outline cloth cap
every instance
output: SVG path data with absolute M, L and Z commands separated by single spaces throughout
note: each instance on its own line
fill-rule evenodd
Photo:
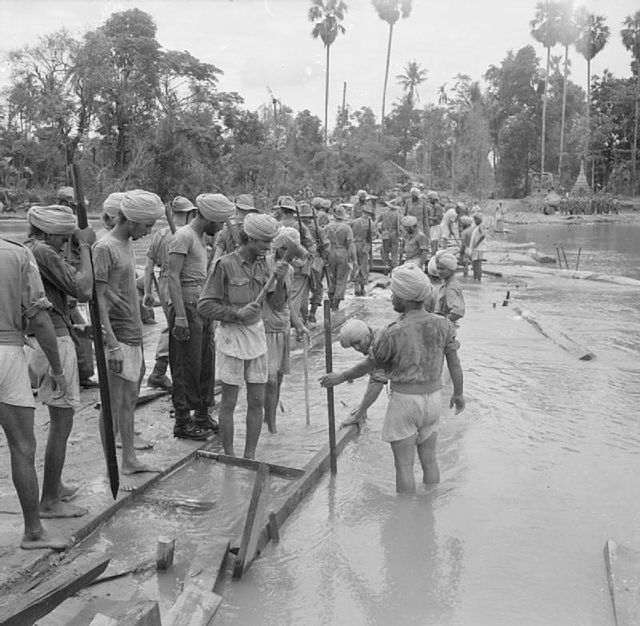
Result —
M 356 195 L 360 198 L 365 197 L 366 199 L 367 193 L 365 190 L 361 189 L 359 189 Z
M 346 205 L 342 204 L 339 205 L 339 206 L 334 209 L 333 214 L 334 219 L 339 220 L 344 220 L 348 219 L 348 213 L 347 215 Z
M 171 207 L 173 211 L 178 213 L 183 212 L 188 212 L 192 211 L 196 209 L 195 205 L 187 198 L 182 196 L 176 196 L 171 203 Z
M 31 225 L 45 233 L 55 235 L 70 235 L 77 229 L 77 220 L 71 208 L 59 205 L 51 205 L 49 206 L 34 206 L 30 208 L 27 214 L 28 221 Z
M 293 211 L 297 211 L 296 206 L 294 199 L 290 196 L 280 196 L 277 201 L 276 209 L 277 208 Z
M 311 206 L 314 207 L 318 207 L 322 206 L 324 202 L 323 198 L 319 197 L 314 197 L 311 202 Z
M 420 191 L 419 188 L 415 187 L 412 187 L 410 191 L 411 196 L 417 197 L 420 195 Z
M 64 186 L 59 189 L 57 193 L 57 198 L 61 200 L 65 200 L 71 202 L 75 202 L 75 195 L 73 187 L 68 186 Z
M 272 241 L 277 234 L 280 228 L 279 222 L 271 216 L 265 214 L 249 213 L 246 217 L 243 223 L 243 230 L 249 238 L 265 241 Z
M 121 210 L 121 206 L 125 193 L 123 192 L 116 192 L 109 194 L 103 203 L 103 212 L 113 219 L 117 217 Z
M 358 319 L 349 319 L 342 327 L 339 333 L 339 340 L 342 347 L 347 348 L 352 347 L 354 343 L 369 336 L 369 328 L 366 323 Z
M 235 202 L 236 208 L 243 211 L 248 212 L 259 212 L 257 208 L 255 207 L 253 197 L 249 194 L 241 194 L 236 197 Z
M 125 192 L 121 205 L 121 210 L 127 220 L 138 223 L 154 221 L 163 217 L 165 213 L 163 204 L 159 196 L 154 193 L 137 189 Z
M 285 227 L 281 226 L 277 234 L 273 240 L 273 247 L 277 248 L 280 247 L 286 246 L 287 240 L 290 240 L 299 245 L 300 245 L 300 235 L 299 231 L 295 228 L 291 227 Z
M 446 251 L 437 251 L 435 258 L 437 264 L 450 270 L 455 270 L 457 267 L 457 260 L 453 253 Z
M 412 264 L 405 264 L 394 269 L 391 274 L 391 280 L 390 289 L 394 295 L 405 300 L 415 302 L 422 302 L 426 299 L 431 297 L 432 292 L 432 288 L 429 280 L 422 270 Z
M 417 226 L 418 222 L 417 218 L 414 216 L 406 216 L 402 217 L 401 222 L 402 226 L 406 227 L 410 227 Z
M 430 275 L 435 277 L 439 277 L 439 273 L 437 267 L 436 261 L 436 257 L 435 255 L 430 258 L 428 263 L 427 266 L 427 273 Z
M 300 217 L 313 217 L 313 212 L 311 206 L 306 202 L 300 202 L 298 205 L 298 209 Z
M 427 199 L 431 200 L 435 200 L 438 201 L 439 199 L 439 194 L 436 192 L 432 190 L 429 190 L 426 195 Z
M 225 222 L 231 219 L 236 214 L 236 207 L 227 197 L 219 193 L 205 193 L 196 196 L 196 205 L 203 218 L 207 221 L 216 222 Z

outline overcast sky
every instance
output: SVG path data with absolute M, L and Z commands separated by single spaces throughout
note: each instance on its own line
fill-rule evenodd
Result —
M 152 15 L 158 28 L 157 39 L 165 49 L 187 50 L 203 61 L 212 63 L 224 71 L 219 84 L 220 90 L 240 92 L 248 109 L 255 109 L 269 100 L 267 85 L 281 101 L 297 111 L 308 109 L 322 118 L 324 102 L 324 49 L 320 41 L 310 38 L 311 24 L 307 19 L 308 0 L 119 0 L 0 0 L 0 84 L 6 84 L 10 72 L 6 60 L 8 50 L 37 42 L 38 36 L 65 26 L 73 35 L 79 35 L 102 24 L 112 12 L 137 7 Z M 420 89 L 421 102 L 435 101 L 438 87 L 461 72 L 479 80 L 489 65 L 498 64 L 508 51 L 533 43 L 540 57 L 544 58 L 544 49 L 531 38 L 529 23 L 535 11 L 535 0 L 414 0 L 410 18 L 400 20 L 395 27 L 387 101 L 392 104 L 402 93 L 395 79 L 409 60 L 418 61 L 428 72 L 428 80 Z M 347 81 L 347 102 L 352 107 L 370 106 L 379 117 L 388 28 L 378 17 L 369 0 L 347 0 L 348 10 L 344 24 L 346 31 L 331 48 L 330 125 L 341 102 L 343 82 Z M 608 44 L 592 63 L 592 74 L 608 68 L 617 76 L 630 76 L 630 55 L 624 48 L 619 34 L 623 19 L 640 8 L 637 0 L 583 0 L 580 4 L 606 17 L 611 33 Z M 571 49 L 573 79 L 584 87 L 586 83 L 586 62 Z

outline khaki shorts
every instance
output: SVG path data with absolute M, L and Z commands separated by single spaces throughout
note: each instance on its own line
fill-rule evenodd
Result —
M 35 408 L 35 403 L 29 377 L 27 358 L 23 346 L 7 345 L 0 344 L 0 403 L 20 407 Z
M 118 342 L 123 358 L 122 370 L 119 374 L 114 373 L 109 370 L 109 375 L 119 377 L 132 382 L 139 383 L 143 378 L 145 370 L 145 366 L 142 345 L 134 346 Z M 107 349 L 107 362 L 109 358 L 109 353 Z
M 222 382 L 230 385 L 241 386 L 244 382 L 258 384 L 263 384 L 267 382 L 268 378 L 268 357 L 267 353 L 253 359 L 241 359 L 227 355 L 217 350 L 216 355 L 216 370 L 217 378 Z
M 438 431 L 441 409 L 441 391 L 421 395 L 417 394 L 403 394 L 391 389 L 386 413 L 382 430 L 382 440 L 388 442 L 399 441 L 417 434 L 416 445 L 426 441 L 433 433 Z
M 57 337 L 58 350 L 65 377 L 67 388 L 65 396 L 55 398 L 55 386 L 51 374 L 51 370 L 47 359 L 41 347 L 36 343 L 34 348 L 27 348 L 29 372 L 32 385 L 38 389 L 38 397 L 42 403 L 48 406 L 63 408 L 76 408 L 80 403 L 80 395 L 78 363 L 75 345 L 71 337 L 67 335 Z
M 290 337 L 288 332 L 279 332 L 275 333 L 267 332 L 266 335 L 268 362 L 268 375 L 269 379 L 275 379 L 278 373 L 284 375 L 290 373 Z

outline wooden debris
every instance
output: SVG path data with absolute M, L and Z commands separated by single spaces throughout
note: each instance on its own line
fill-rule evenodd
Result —
M 125 613 L 116 617 L 108 616 L 102 613 L 96 613 L 89 626 L 162 626 L 158 602 L 154 601 L 146 601 L 134 605 L 128 608 Z
M 604 553 L 607 571 L 609 589 L 613 607 L 616 626 L 630 626 L 640 624 L 640 554 L 628 548 L 621 547 L 614 540 L 607 540 L 604 547 Z
M 261 465 L 266 465 L 271 475 L 289 479 L 294 479 L 299 478 L 304 474 L 304 470 L 300 469 L 248 459 L 226 455 L 205 450 L 198 450 L 197 457 L 211 459 L 221 463 L 235 466 L 257 471 Z
M 163 622 L 163 626 L 207 626 L 210 622 L 218 608 L 222 599 L 219 595 L 194 584 L 190 584 L 185 587 L 175 603 L 165 617 Z
M 156 565 L 157 569 L 163 571 L 168 569 L 173 565 L 175 546 L 175 538 L 165 536 L 161 536 L 157 538 L 156 553 Z

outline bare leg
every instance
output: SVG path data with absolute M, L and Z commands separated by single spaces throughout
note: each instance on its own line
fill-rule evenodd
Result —
M 12 477 L 23 513 L 24 523 L 24 534 L 20 546 L 25 549 L 40 549 L 49 548 L 61 551 L 70 545 L 67 539 L 49 536 L 41 525 L 38 509 L 38 484 L 34 464 L 36 444 L 34 433 L 34 409 L 26 407 L 20 407 L 0 403 L 0 421 L 6 436 L 9 447 L 11 459 Z
M 437 432 L 434 432 L 429 438 L 417 445 L 419 459 L 423 470 L 423 482 L 426 484 L 435 484 L 439 482 L 440 477 L 436 454 Z
M 408 494 L 415 494 L 415 479 L 413 473 L 413 468 L 415 456 L 415 435 L 398 441 L 391 442 L 391 447 L 393 452 L 396 472 L 396 489 L 397 493 Z
M 283 374 L 279 373 L 275 379 L 271 378 L 267 381 L 265 389 L 264 416 L 270 433 L 276 433 L 276 417 L 280 396 L 280 391 L 283 378 Z
M 221 382 L 222 392 L 219 413 L 218 417 L 219 421 L 219 433 L 225 454 L 235 457 L 234 448 L 234 425 L 233 418 L 239 390 L 239 386 L 229 384 Z
M 246 383 L 247 393 L 246 435 L 244 455 L 245 458 L 251 459 L 255 458 L 255 453 L 262 425 L 266 383 Z
M 45 454 L 42 495 L 40 503 L 40 514 L 41 518 L 60 517 L 80 517 L 88 513 L 88 509 L 61 502 L 60 497 L 62 491 L 61 480 L 62 469 L 65 461 L 67 441 L 72 428 L 74 412 L 73 408 L 67 407 L 59 407 L 49 406 L 50 421 L 48 439 Z

